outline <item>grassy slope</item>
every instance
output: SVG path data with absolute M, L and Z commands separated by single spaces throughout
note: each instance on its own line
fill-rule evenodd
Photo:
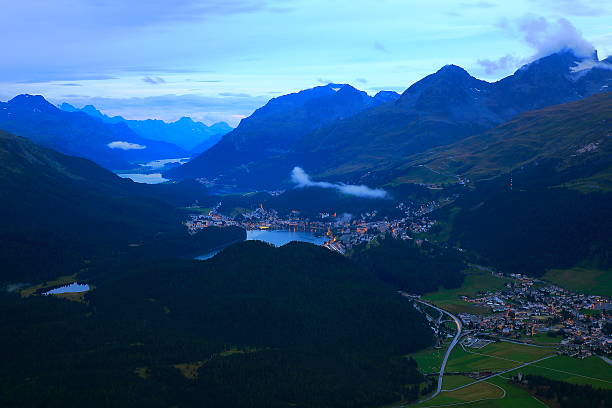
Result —
M 587 268 L 575 267 L 575 268 L 560 270 L 549 270 L 543 278 L 570 290 L 585 293 L 612 297 L 612 273 L 609 271 Z
M 512 169 L 527 165 L 534 162 L 553 158 L 561 160 L 560 168 L 574 166 L 587 161 L 610 161 L 609 155 L 612 150 L 612 142 L 608 136 L 610 129 L 609 119 L 612 115 L 612 92 L 594 95 L 579 101 L 526 113 L 511 121 L 483 134 L 470 137 L 452 145 L 430 150 L 410 161 L 402 168 L 412 174 L 415 165 L 423 164 L 435 171 L 451 176 L 456 174 L 467 175 L 473 178 L 486 178 L 508 172 Z M 588 147 L 592 143 L 597 145 Z

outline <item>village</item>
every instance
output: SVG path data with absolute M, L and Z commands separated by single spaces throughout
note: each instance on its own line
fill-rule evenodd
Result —
M 584 358 L 596 354 L 606 356 L 612 352 L 612 304 L 610 299 L 601 296 L 580 294 L 519 274 L 510 274 L 511 279 L 502 290 L 488 292 L 473 298 L 461 297 L 465 301 L 489 310 L 491 314 L 476 314 L 462 313 L 458 315 L 470 335 L 465 340 L 468 344 L 475 343 L 480 339 L 502 339 L 533 344 L 554 345 L 560 353 L 575 357 Z M 506 279 L 509 276 L 498 274 Z

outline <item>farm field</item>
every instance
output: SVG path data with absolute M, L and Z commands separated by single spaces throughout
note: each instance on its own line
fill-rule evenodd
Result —
M 474 384 L 469 384 L 476 381 L 466 376 L 458 375 L 448 375 L 443 378 L 443 392 L 431 400 L 417 405 L 415 407 L 439 407 L 451 404 L 474 408 L 521 408 L 542 407 L 546 406 L 525 390 L 514 385 L 509 381 L 512 376 L 518 373 L 538 375 L 552 379 L 582 385 L 590 385 L 597 388 L 612 389 L 612 370 L 609 365 L 598 357 L 591 357 L 584 359 L 577 359 L 566 356 L 552 355 L 552 350 L 543 348 L 501 342 L 491 344 L 479 350 L 479 354 L 470 353 L 459 347 L 452 352 L 447 367 L 448 372 L 502 371 L 517 367 L 524 362 L 534 361 L 544 357 L 550 357 L 531 365 L 516 369 Z M 456 391 L 444 391 L 462 386 L 466 386 Z
M 444 392 L 434 398 L 434 399 L 415 405 L 415 407 L 432 407 L 450 405 L 472 406 L 467 403 L 478 401 L 488 402 L 492 400 L 504 398 L 505 390 L 497 385 L 486 382 L 481 382 L 450 392 Z M 491 405 L 483 405 L 487 407 Z
M 533 361 L 548 355 L 552 354 L 552 350 L 544 348 L 534 347 L 511 343 L 503 342 L 492 343 L 480 349 L 463 348 L 460 346 L 454 349 L 450 357 L 446 367 L 446 372 L 493 372 L 506 370 L 515 367 L 527 362 Z
M 612 297 L 612 271 L 608 270 L 591 269 L 576 267 L 575 268 L 563 270 L 550 270 L 545 274 L 543 278 L 569 290 L 589 294 Z
M 466 272 L 466 276 L 462 286 L 456 289 L 446 289 L 437 291 L 423 296 L 423 299 L 430 301 L 436 305 L 454 314 L 462 313 L 481 314 L 485 314 L 489 313 L 489 309 L 473 305 L 460 299 L 460 296 L 475 296 L 478 292 L 503 288 L 505 283 L 509 280 L 494 276 L 490 272 L 479 270 L 473 268 Z
M 443 380 L 442 390 L 451 390 L 461 386 L 469 384 L 475 381 L 474 379 L 466 376 L 458 375 L 444 375 Z

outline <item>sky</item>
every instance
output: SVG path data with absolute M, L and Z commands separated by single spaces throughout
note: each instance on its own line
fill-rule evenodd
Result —
M 612 1 L 606 0 L 307 0 L 152 0 L 136 1 L 114 0 L 0 0 L 0 100 L 5 101 L 20 93 L 41 94 L 54 103 L 68 102 L 78 107 L 92 103 L 106 114 L 120 114 L 129 119 L 158 118 L 169 121 L 188 115 L 207 124 L 224 120 L 232 126 L 274 97 L 331 82 L 348 83 L 371 94 L 381 90 L 403 91 L 416 81 L 450 63 L 462 66 L 479 79 L 496 80 L 508 75 L 521 65 L 563 47 L 572 47 L 586 52 L 596 47 L 602 59 L 612 53 Z

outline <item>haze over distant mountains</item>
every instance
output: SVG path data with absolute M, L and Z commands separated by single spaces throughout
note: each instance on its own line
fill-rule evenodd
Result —
M 527 64 L 508 77 L 494 83 L 478 80 L 458 66 L 448 65 L 411 86 L 400 96 L 385 100 L 382 94 L 372 98 L 349 86 L 328 85 L 276 98 L 247 118 L 233 131 L 227 134 L 220 143 L 187 164 L 169 171 L 168 176 L 180 178 L 204 177 L 224 184 L 255 188 L 267 188 L 287 182 L 292 168 L 299 165 L 311 174 L 330 179 L 358 180 L 373 170 L 402 162 L 408 157 L 433 147 L 449 144 L 469 136 L 481 133 L 513 118 L 523 112 L 572 101 L 612 89 L 612 59 L 599 60 L 596 53 L 589 58 L 577 57 L 572 50 L 564 50 Z
M 20 95 L 5 103 L 0 102 L 0 128 L 27 138 L 38 144 L 58 151 L 65 154 L 87 158 L 107 168 L 116 170 L 134 168 L 132 162 L 171 158 L 184 157 L 188 154 L 179 147 L 171 143 L 143 138 L 123 123 L 105 123 L 82 112 L 68 112 L 61 110 L 47 101 L 42 96 Z
M 150 119 L 144 120 L 128 120 L 120 116 L 107 116 L 91 105 L 87 105 L 79 109 L 67 103 L 62 103 L 59 108 L 68 112 L 82 111 L 107 123 L 124 123 L 131 129 L 142 137 L 147 139 L 167 142 L 175 144 L 190 153 L 195 154 L 199 154 L 211 147 L 219 141 L 223 135 L 232 130 L 231 126 L 224 122 L 219 122 L 212 125 L 208 126 L 201 122 L 197 122 L 188 117 L 184 117 L 174 122 L 165 122 L 161 120 Z

